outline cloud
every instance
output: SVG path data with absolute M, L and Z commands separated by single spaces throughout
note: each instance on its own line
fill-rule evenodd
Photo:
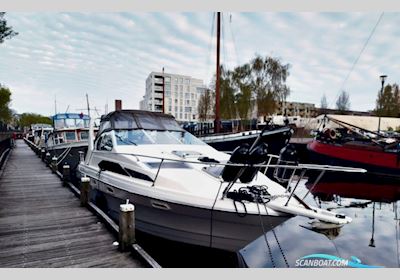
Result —
M 19 35 L 1 45 L 0 58 L 0 82 L 9 86 L 13 91 L 13 106 L 19 113 L 27 110 L 47 114 L 53 113 L 53 98 L 56 93 L 60 109 L 70 105 L 71 111 L 84 107 L 86 92 L 93 100 L 94 107 L 103 108 L 107 100 L 111 103 L 113 99 L 122 98 L 125 108 L 138 108 L 139 102 L 145 91 L 145 80 L 151 71 L 160 71 L 164 66 L 166 71 L 190 75 L 209 83 L 215 71 L 215 32 L 211 32 L 213 13 L 51 13 L 6 13 L 7 19 Z M 221 58 L 223 63 L 232 68 L 241 63 L 248 62 L 256 53 L 280 58 L 282 62 L 292 64 L 288 81 L 291 90 L 289 100 L 312 102 L 318 104 L 323 93 L 333 102 L 354 61 L 377 20 L 379 13 L 269 13 L 224 13 L 223 18 L 223 40 Z M 345 89 L 350 93 L 353 109 L 365 110 L 374 108 L 379 81 L 378 76 L 383 72 L 389 76 L 388 82 L 396 82 L 400 66 L 396 62 L 398 55 L 400 17 L 398 13 L 386 13 L 372 38 L 345 85 Z M 40 103 L 40 97 L 47 101 Z M 31 98 L 35 102 L 26 102 Z

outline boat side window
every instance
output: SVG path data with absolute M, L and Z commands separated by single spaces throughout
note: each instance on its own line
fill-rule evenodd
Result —
M 80 134 L 80 139 L 83 140 L 87 140 L 88 138 L 88 131 L 81 131 Z
M 65 137 L 67 141 L 74 141 L 76 140 L 76 136 L 75 131 L 69 131 L 65 132 Z
M 98 150 L 109 151 L 111 151 L 113 148 L 113 144 L 111 135 L 108 133 L 104 133 L 98 141 L 98 145 L 97 146 Z
M 108 171 L 123 175 L 128 176 L 129 174 L 122 168 L 120 164 L 114 162 L 108 161 L 101 161 L 98 165 L 100 169 L 104 171 Z

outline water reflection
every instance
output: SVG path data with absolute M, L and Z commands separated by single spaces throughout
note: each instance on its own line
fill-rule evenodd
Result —
M 328 176 L 312 188 L 314 180 L 303 181 L 298 189 L 300 198 L 309 191 L 312 195 L 307 196 L 307 202 L 325 209 L 331 209 L 349 216 L 354 220 L 350 223 L 341 227 L 324 228 L 316 222 L 303 217 L 294 217 L 275 229 L 275 234 L 268 232 L 266 238 L 269 244 L 269 250 L 263 235 L 248 245 L 239 252 L 244 264 L 250 267 L 287 267 L 285 260 L 286 259 L 290 267 L 295 267 L 296 260 L 306 255 L 320 253 L 333 255 L 347 259 L 356 256 L 365 264 L 389 267 L 400 267 L 399 246 L 400 223 L 399 218 L 400 181 L 392 181 L 385 178 L 373 177 L 369 175 L 356 176 L 352 175 L 343 176 Z

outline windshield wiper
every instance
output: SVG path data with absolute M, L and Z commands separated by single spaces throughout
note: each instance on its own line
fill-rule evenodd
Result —
M 126 144 L 132 144 L 137 146 L 137 145 L 136 143 L 132 141 L 127 139 L 123 139 L 120 135 L 115 134 L 116 138 L 117 138 L 122 142 Z

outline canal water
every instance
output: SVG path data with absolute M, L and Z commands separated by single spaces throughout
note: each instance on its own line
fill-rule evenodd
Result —
M 367 266 L 400 267 L 400 259 L 399 255 L 400 245 L 400 190 L 400 182 L 366 175 L 337 175 L 331 176 L 327 175 L 328 179 L 322 180 L 313 188 L 305 200 L 311 205 L 341 213 L 351 217 L 352 222 L 339 228 L 328 228 L 323 224 L 312 224 L 310 219 L 302 217 L 294 217 L 263 235 L 261 227 L 259 237 L 235 254 L 172 242 L 142 234 L 138 235 L 139 240 L 144 248 L 164 267 L 236 267 L 240 266 L 269 268 L 276 267 L 299 267 L 303 265 L 299 260 L 304 257 L 315 254 L 325 254 L 329 258 L 347 260 L 357 266 Z M 309 191 L 313 184 L 308 179 L 302 179 L 296 192 L 301 198 Z M 319 263 L 318 265 L 326 266 L 327 263 Z

